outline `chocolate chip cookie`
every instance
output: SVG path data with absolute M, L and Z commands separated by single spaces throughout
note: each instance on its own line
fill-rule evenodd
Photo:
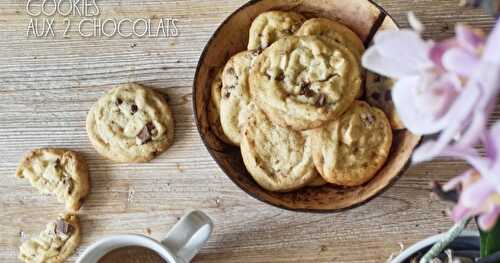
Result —
M 220 116 L 221 93 L 222 85 L 222 70 L 220 70 L 214 78 L 211 85 L 211 98 L 208 104 L 208 118 L 210 125 L 211 129 L 217 137 L 225 143 L 232 144 L 232 143 L 226 136 L 221 125 Z
M 249 37 L 248 50 L 262 50 L 268 47 L 276 41 L 286 36 L 293 35 L 298 30 L 305 19 L 302 15 L 294 12 L 272 11 L 260 14 L 253 22 L 250 29 Z
M 249 51 L 244 51 L 233 56 L 227 63 L 223 71 L 222 78 L 222 83 L 220 109 L 220 118 L 222 127 L 225 135 L 234 145 L 239 146 L 241 139 L 240 131 L 242 126 L 248 117 L 249 105 L 251 101 L 249 90 L 248 80 L 249 72 L 257 55 L 255 52 Z
M 332 122 L 325 126 L 314 131 L 313 140 L 313 157 L 316 167 L 323 178 L 330 183 L 343 186 L 348 186 L 352 187 L 361 185 L 372 179 L 385 163 L 390 152 L 393 136 L 390 124 L 384 112 L 374 107 L 369 106 L 366 102 L 356 101 L 347 112 L 342 115 L 339 119 Z
M 386 114 L 391 124 L 392 128 L 396 130 L 400 130 L 405 129 L 405 127 L 399 116 L 397 112 L 393 101 L 391 92 L 395 82 L 391 79 L 383 77 L 369 71 L 366 78 L 366 101 L 371 105 L 379 108 L 383 110 Z
M 296 190 L 309 184 L 317 175 L 312 158 L 312 141 L 310 136 L 305 136 L 300 132 L 281 127 L 272 123 L 261 110 L 255 109 L 251 114 L 243 129 L 242 133 L 241 152 L 247 169 L 257 183 L 263 188 L 270 191 L 279 192 L 287 192 Z
M 332 40 L 315 36 L 305 36 L 301 37 L 291 36 L 277 41 L 257 58 L 250 74 L 250 92 L 257 104 L 268 116 L 274 123 L 297 130 L 305 130 L 319 127 L 337 118 L 348 109 L 360 91 L 361 81 L 360 65 L 355 55 L 348 49 Z
M 32 238 L 24 242 L 20 247 L 19 259 L 26 263 L 60 263 L 69 257 L 74 253 L 80 242 L 80 226 L 77 216 L 72 214 L 65 214 L 55 221 L 48 224 L 45 230 L 41 232 L 38 236 Z
M 325 37 L 331 39 L 337 43 L 342 45 L 346 47 L 352 51 L 359 61 L 365 50 L 364 45 L 358 35 L 346 26 L 338 22 L 329 19 L 323 18 L 313 18 L 306 21 L 300 28 L 295 35 L 300 36 L 318 36 Z
M 102 97 L 98 101 L 90 110 L 87 118 L 86 127 L 91 142 L 96 150 L 105 157 L 116 162 L 148 162 L 169 148 L 174 138 L 174 120 L 170 109 L 163 96 L 151 89 L 135 84 L 125 84 L 112 89 Z
M 84 158 L 75 152 L 63 149 L 37 149 L 32 151 L 24 157 L 17 169 L 16 174 L 17 178 L 23 178 L 28 179 L 32 186 L 44 194 L 52 194 L 56 196 L 59 202 L 65 203 L 67 209 L 71 211 L 78 211 L 81 205 L 81 201 L 89 192 L 89 184 L 88 167 Z

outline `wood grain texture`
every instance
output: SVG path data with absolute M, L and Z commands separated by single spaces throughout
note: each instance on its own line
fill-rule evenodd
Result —
M 83 243 L 71 263 L 89 245 L 103 236 L 120 233 L 140 233 L 159 238 L 189 209 L 202 209 L 214 219 L 216 225 L 215 234 L 194 262 L 385 262 L 391 253 L 399 251 L 399 242 L 407 246 L 421 239 L 447 229 L 451 222 L 444 212 L 447 208 L 444 204 L 429 198 L 430 180 L 445 181 L 467 168 L 463 163 L 450 160 L 440 160 L 413 167 L 389 190 L 368 204 L 348 212 L 326 215 L 287 212 L 256 201 L 240 190 L 222 173 L 203 146 L 195 126 L 191 102 L 192 83 L 196 65 L 204 46 L 219 24 L 245 1 L 203 0 L 109 0 L 99 2 L 102 8 L 101 19 L 127 17 L 133 18 L 176 17 L 179 21 L 180 37 L 170 39 L 136 38 L 81 38 L 73 31 L 69 38 L 41 39 L 27 38 L 25 32 L 29 19 L 24 9 L 25 0 L 0 0 L 0 262 L 16 262 L 17 248 L 26 237 L 39 231 L 64 208 L 51 196 L 41 196 L 32 189 L 28 182 L 16 179 L 14 173 L 18 162 L 26 151 L 35 147 L 66 147 L 82 152 L 91 167 L 92 191 L 81 212 Z M 84 127 L 86 114 L 91 105 L 110 87 L 129 80 L 153 87 L 168 95 L 177 122 L 175 143 L 170 150 L 149 164 L 129 165 L 114 164 L 97 155 L 87 138 Z M 465 22 L 486 29 L 492 26 L 493 20 L 480 10 L 471 11 L 458 7 L 456 0 L 377 0 L 403 28 L 406 24 L 405 13 L 413 9 L 427 26 L 426 37 L 442 38 L 451 36 L 455 22 Z M 70 17 L 76 21 L 82 18 Z

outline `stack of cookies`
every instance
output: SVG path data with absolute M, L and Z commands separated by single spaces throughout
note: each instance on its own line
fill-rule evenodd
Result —
M 305 187 L 315 187 L 330 184 L 346 187 L 353 187 L 365 184 L 374 177 L 385 164 L 391 149 L 394 129 L 404 129 L 395 112 L 390 94 L 391 82 L 372 73 L 365 73 L 360 64 L 361 57 L 364 51 L 364 45 L 358 36 L 346 26 L 338 22 L 322 18 L 307 19 L 300 14 L 292 12 L 272 11 L 259 15 L 253 22 L 250 29 L 248 49 L 233 56 L 215 78 L 212 84 L 208 115 L 215 133 L 222 141 L 240 147 L 245 166 L 256 182 L 266 190 L 277 192 L 289 192 Z

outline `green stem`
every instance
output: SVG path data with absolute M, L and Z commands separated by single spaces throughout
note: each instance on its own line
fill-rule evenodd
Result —
M 455 224 L 447 233 L 443 239 L 435 244 L 420 261 L 420 263 L 431 263 L 431 261 L 444 251 L 455 239 L 460 236 L 460 235 L 472 219 L 465 219 Z

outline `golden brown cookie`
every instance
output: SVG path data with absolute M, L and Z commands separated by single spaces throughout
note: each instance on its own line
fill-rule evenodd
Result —
M 313 18 L 306 21 L 296 33 L 295 35 L 300 36 L 318 36 L 328 38 L 344 46 L 350 50 L 356 57 L 359 63 L 361 64 L 361 58 L 365 50 L 364 44 L 356 33 L 342 23 L 328 19 L 324 18 Z M 361 88 L 356 98 L 360 98 L 363 94 L 363 90 Z M 363 69 L 361 70 L 362 78 L 364 78 L 365 74 L 365 70 Z
M 59 263 L 63 262 L 74 253 L 80 242 L 80 226 L 77 216 L 72 214 L 67 214 L 62 216 L 54 222 L 49 223 L 44 231 L 42 231 L 39 235 L 24 242 L 20 247 L 19 259 L 26 263 Z
M 248 111 L 251 100 L 249 92 L 248 76 L 257 55 L 255 52 L 249 51 L 245 51 L 235 55 L 227 62 L 222 75 L 222 82 L 223 84 L 221 92 L 220 113 L 220 117 L 221 125 L 226 136 L 234 145 L 239 146 L 241 139 L 241 129 L 248 116 Z
M 359 93 L 361 86 L 361 79 L 360 66 L 356 57 L 345 47 L 331 40 L 314 36 L 299 37 L 293 36 L 281 39 L 265 50 L 256 60 L 250 75 L 250 91 L 257 104 L 267 115 L 272 121 L 284 127 L 289 127 L 296 130 L 305 130 L 319 127 L 337 118 L 348 109 Z
M 323 179 L 320 175 L 316 176 L 307 186 L 312 187 L 320 187 L 328 184 L 328 182 Z
M 276 41 L 286 36 L 293 35 L 298 30 L 305 19 L 302 15 L 294 12 L 272 11 L 260 14 L 253 22 L 250 29 L 249 37 L 248 50 L 262 50 L 268 47 Z
M 106 158 L 118 162 L 148 162 L 169 148 L 173 142 L 174 136 L 174 120 L 170 108 L 162 95 L 148 88 L 131 83 L 115 87 L 102 97 L 98 101 L 91 109 L 88 114 L 86 125 L 88 136 L 95 149 Z
M 305 136 L 300 132 L 281 127 L 272 123 L 261 110 L 255 109 L 252 113 L 245 125 L 242 132 L 241 152 L 247 169 L 257 183 L 263 188 L 270 191 L 279 192 L 289 192 L 303 187 L 309 184 L 317 175 L 312 158 L 312 141 L 310 136 Z
M 369 71 L 366 78 L 366 101 L 371 105 L 379 108 L 383 110 L 386 114 L 391 124 L 392 128 L 396 130 L 406 129 L 398 114 L 395 108 L 394 102 L 392 100 L 391 92 L 395 82 L 391 79 L 383 77 Z
M 24 157 L 17 169 L 16 174 L 17 178 L 24 178 L 28 179 L 33 187 L 45 194 L 52 194 L 56 196 L 59 202 L 65 203 L 67 209 L 71 211 L 78 211 L 81 205 L 81 201 L 89 192 L 89 182 L 88 167 L 85 159 L 75 152 L 63 149 L 37 149 L 32 151 Z
M 222 87 L 222 68 L 217 74 L 212 82 L 211 87 L 211 99 L 209 100 L 208 111 L 208 118 L 210 125 L 211 129 L 217 137 L 225 143 L 232 144 L 232 143 L 226 136 L 221 125 L 220 116 L 221 91 Z
M 364 45 L 358 35 L 346 26 L 338 22 L 329 19 L 323 18 L 313 18 L 306 21 L 300 28 L 295 35 L 300 36 L 309 36 L 313 35 L 325 37 L 333 40 L 337 43 L 343 45 L 353 52 L 356 57 L 360 60 L 362 55 L 365 50 Z
M 338 120 L 332 122 L 325 126 L 314 131 L 313 140 L 313 157 L 316 167 L 323 178 L 330 183 L 343 186 L 350 186 L 352 187 L 361 185 L 372 179 L 385 163 L 390 152 L 393 137 L 391 127 L 383 111 L 371 106 L 364 102 L 360 101 L 356 101 L 347 112 L 342 115 Z

